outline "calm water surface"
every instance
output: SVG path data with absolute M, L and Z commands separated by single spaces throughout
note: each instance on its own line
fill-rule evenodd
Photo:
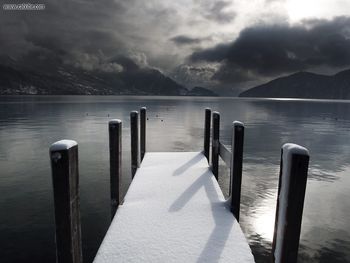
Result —
M 232 120 L 242 120 L 246 125 L 241 215 L 241 225 L 254 253 L 257 262 L 268 262 L 272 241 L 281 145 L 287 142 L 298 143 L 308 148 L 311 156 L 309 174 L 306 193 L 299 256 L 299 262 L 350 262 L 350 102 L 291 100 L 241 99 L 235 98 L 145 97 L 53 96 L 39 97 L 0 97 L 0 262 L 55 262 L 53 196 L 48 150 L 51 143 L 66 138 L 78 141 L 79 151 L 82 227 L 84 262 L 91 262 L 108 227 L 110 218 L 109 195 L 108 138 L 107 122 L 112 118 L 120 118 L 123 122 L 123 188 L 125 193 L 130 183 L 130 157 L 129 112 L 143 106 L 148 108 L 147 151 L 197 151 L 202 149 L 204 108 L 209 107 L 221 113 L 221 136 L 224 143 L 229 144 Z M 220 185 L 227 192 L 228 177 L 227 169 L 223 164 L 220 168 Z

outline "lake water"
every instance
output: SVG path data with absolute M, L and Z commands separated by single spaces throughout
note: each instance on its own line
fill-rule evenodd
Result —
M 108 119 L 119 118 L 123 120 L 123 189 L 125 193 L 130 183 L 130 151 L 129 112 L 146 105 L 149 119 L 147 123 L 147 151 L 202 151 L 203 135 L 204 107 L 209 107 L 221 113 L 221 139 L 226 144 L 230 144 L 231 122 L 238 119 L 246 124 L 245 135 L 241 215 L 241 225 L 254 253 L 257 262 L 268 262 L 273 233 L 281 144 L 292 141 L 308 148 L 311 156 L 306 194 L 299 252 L 299 262 L 350 262 L 350 102 L 340 101 L 283 100 L 224 98 L 81 96 L 14 96 L 0 98 L 0 262 L 55 262 L 54 229 L 54 213 L 52 187 L 48 149 L 51 143 L 64 138 L 76 140 L 79 144 L 79 159 L 83 248 L 84 262 L 91 262 L 108 228 L 110 220 L 109 191 Z M 228 176 L 226 167 L 222 165 L 220 169 L 220 184 L 227 192 Z

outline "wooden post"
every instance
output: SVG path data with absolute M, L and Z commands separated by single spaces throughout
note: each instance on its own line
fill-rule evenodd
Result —
M 121 176 L 122 154 L 122 123 L 120 119 L 109 120 L 109 142 L 110 164 L 110 183 L 111 205 L 111 218 L 112 220 L 117 210 L 120 203 L 121 187 L 120 188 L 121 182 Z
M 146 107 L 142 107 L 140 110 L 140 145 L 141 161 L 141 163 L 143 159 L 146 151 Z
M 134 178 L 134 176 L 138 167 L 139 167 L 139 148 L 138 129 L 138 112 L 136 111 L 132 111 L 130 114 L 130 119 L 131 139 L 131 164 L 132 178 Z
M 81 235 L 80 214 L 79 185 L 78 158 L 78 146 L 75 141 L 67 140 L 62 140 L 51 145 L 50 150 L 50 159 L 51 163 L 53 187 L 55 211 L 55 221 L 56 257 L 56 263 L 82 263 L 82 257 Z
M 217 112 L 213 112 L 213 126 L 212 145 L 212 171 L 216 179 L 218 180 L 218 176 L 219 158 L 219 142 L 220 122 L 220 114 Z
M 232 139 L 231 146 L 232 152 L 231 156 L 230 173 L 231 182 L 230 186 L 231 202 L 231 211 L 239 223 L 240 207 L 241 187 L 242 175 L 243 155 L 244 133 L 244 126 L 242 122 L 234 121 L 233 124 Z
M 286 144 L 282 146 L 281 157 L 281 162 L 277 202 L 274 234 L 272 248 L 272 258 L 273 262 L 278 263 L 286 262 L 291 263 L 296 263 L 297 259 L 301 227 L 303 208 L 306 187 L 309 158 L 309 154 L 306 148 L 294 144 Z
M 211 117 L 211 109 L 207 108 L 205 110 L 205 119 L 204 136 L 204 154 L 208 161 L 209 164 L 210 140 L 210 135 Z

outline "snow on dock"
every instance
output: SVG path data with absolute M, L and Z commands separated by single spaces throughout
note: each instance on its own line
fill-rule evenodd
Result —
M 187 152 L 165 153 L 146 153 L 141 165 L 137 171 L 122 205 L 120 205 L 108 231 L 95 258 L 94 263 L 109 262 L 241 262 L 254 262 L 253 255 L 238 223 L 226 205 L 225 199 L 204 155 L 197 152 Z
M 236 121 L 232 124 L 231 151 L 220 140 L 220 114 L 207 108 L 205 113 L 203 154 L 198 152 L 172 153 L 147 153 L 143 159 L 146 149 L 146 108 L 141 108 L 139 122 L 137 110 L 130 113 L 131 167 L 133 181 L 123 203 L 120 198 L 122 147 L 122 122 L 118 120 L 110 120 L 109 125 L 111 215 L 113 219 L 110 227 L 95 258 L 95 263 L 117 262 L 254 262 L 254 258 L 237 221 L 239 220 L 243 158 L 244 124 Z M 271 261 L 277 263 L 290 262 L 297 263 L 304 200 L 308 173 L 309 154 L 306 148 L 293 144 L 285 144 L 282 148 L 281 163 L 274 233 L 272 245 Z M 58 263 L 74 262 L 82 263 L 82 255 L 79 198 L 78 145 L 75 141 L 63 140 L 53 144 L 50 148 L 50 154 L 55 208 L 56 242 L 56 255 Z M 230 183 L 231 195 L 230 200 L 225 201 L 217 181 L 219 169 L 219 156 L 230 169 Z M 212 156 L 210 168 L 207 161 Z M 139 159 L 143 163 L 139 169 Z

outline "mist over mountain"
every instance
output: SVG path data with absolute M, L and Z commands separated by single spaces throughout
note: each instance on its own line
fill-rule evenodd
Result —
M 187 88 L 179 84 L 156 69 L 146 67 L 142 67 L 130 59 L 125 57 L 117 57 L 105 64 L 95 68 L 76 67 L 62 63 L 45 63 L 44 67 L 39 63 L 27 67 L 25 63 L 20 65 L 10 58 L 1 60 L 6 62 L 0 65 L 0 95 L 60 95 L 160 95 L 175 96 L 190 95 L 207 96 L 216 94 L 204 88 L 191 93 Z
M 190 90 L 189 89 L 188 95 L 193 96 L 218 96 L 218 94 L 217 94 L 211 90 L 201 87 L 195 87 Z
M 239 97 L 258 97 L 281 98 L 299 98 L 322 99 L 350 99 L 350 69 L 348 69 L 331 76 L 311 73 L 309 72 L 300 72 L 284 77 L 278 78 L 262 85 L 260 85 L 240 93 Z

